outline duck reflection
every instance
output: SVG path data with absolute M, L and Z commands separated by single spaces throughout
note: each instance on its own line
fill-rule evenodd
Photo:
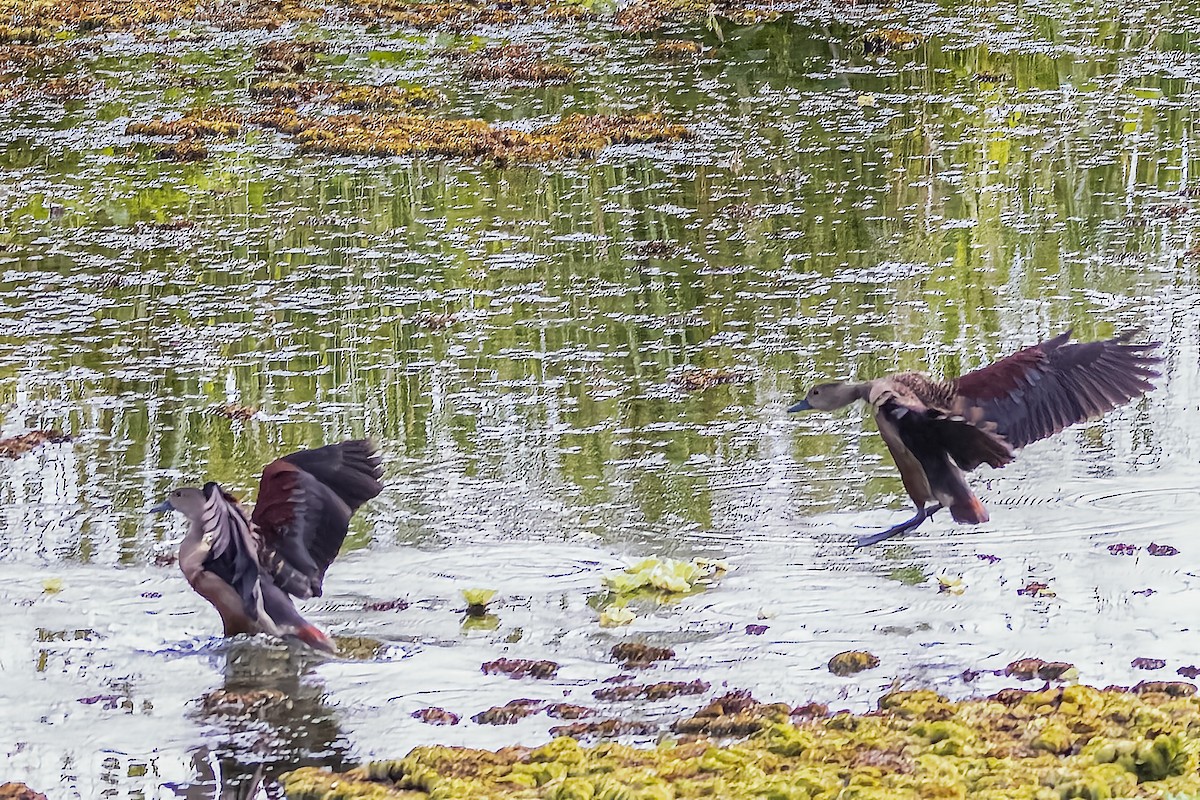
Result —
M 207 728 L 202 744 L 192 754 L 194 777 L 188 786 L 180 787 L 176 796 L 192 799 L 253 800 L 285 797 L 277 781 L 279 775 L 300 766 L 317 765 L 335 769 L 346 769 L 348 746 L 331 709 L 324 704 L 324 687 L 311 671 L 320 660 L 302 646 L 268 642 L 258 636 L 251 640 L 232 639 L 225 645 L 224 685 L 198 698 L 194 716 Z

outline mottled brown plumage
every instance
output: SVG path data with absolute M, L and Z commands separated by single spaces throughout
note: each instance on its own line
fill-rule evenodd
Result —
M 861 383 L 830 383 L 816 386 L 788 411 L 815 409 L 832 410 L 862 399 L 872 406 L 880 433 L 899 468 L 905 488 L 917 508 L 916 516 L 884 532 L 860 540 L 861 547 L 913 529 L 942 507 L 947 507 L 957 522 L 976 524 L 988 521 L 987 512 L 968 486 L 963 473 L 984 464 L 999 468 L 1013 461 L 1017 448 L 1058 432 L 1071 425 L 1097 417 L 1153 389 L 1154 367 L 1160 360 L 1152 353 L 1159 343 L 1131 344 L 1131 331 L 1103 341 L 1069 343 L 1070 332 L 1022 350 L 984 368 L 953 379 L 938 381 L 919 373 L 900 373 Z
M 226 635 L 266 632 L 278 636 L 296 636 L 313 647 L 333 652 L 335 647 L 326 635 L 301 617 L 291 599 L 321 596 L 324 575 L 344 541 L 351 516 L 362 504 L 382 492 L 380 462 L 369 440 L 353 440 L 312 450 L 300 451 L 278 459 L 264 468 L 255 509 L 249 516 L 234 497 L 212 481 L 200 489 L 176 489 L 155 511 L 179 510 L 189 518 L 190 526 L 179 550 L 179 564 L 190 585 L 219 611 Z

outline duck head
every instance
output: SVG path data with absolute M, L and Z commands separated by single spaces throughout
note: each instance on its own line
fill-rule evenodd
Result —
M 805 398 L 788 408 L 787 412 L 794 412 L 810 410 L 833 410 L 843 407 L 863 398 L 865 384 L 836 382 L 815 385 L 810 389 Z
M 164 501 L 149 510 L 153 513 L 168 513 L 172 511 L 179 511 L 189 518 L 196 518 L 200 516 L 205 506 L 206 498 L 204 490 L 193 488 L 179 488 L 172 491 Z

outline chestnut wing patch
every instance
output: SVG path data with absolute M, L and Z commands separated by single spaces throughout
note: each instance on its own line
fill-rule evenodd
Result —
M 1132 331 L 1104 341 L 1069 343 L 1070 332 L 1025 349 L 981 369 L 959 377 L 950 383 L 955 397 L 955 411 L 966 417 L 984 419 L 995 423 L 997 431 L 1014 449 L 1047 437 L 1071 425 L 1095 418 L 1151 390 L 1158 373 L 1153 367 L 1161 361 L 1153 353 L 1159 343 L 1134 344 L 1129 342 Z
M 257 502 L 251 519 L 262 533 L 265 553 L 264 564 L 277 586 L 292 595 L 304 599 L 321 595 L 325 572 L 336 557 L 347 534 L 350 518 L 361 504 L 381 492 L 379 461 L 368 441 L 358 440 L 293 454 L 277 460 L 264 469 Z

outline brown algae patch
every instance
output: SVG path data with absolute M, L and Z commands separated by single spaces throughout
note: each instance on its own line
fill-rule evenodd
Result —
M 142 30 L 149 27 L 189 20 L 210 23 L 224 29 L 275 29 L 287 22 L 311 19 L 321 15 L 316 9 L 296 0 L 249 0 L 236 4 L 214 4 L 193 0 L 151 0 L 143 2 L 129 2 L 125 0 L 36 0 L 30 3 L 19 0 L 0 0 L 0 40 L 34 44 L 72 34 L 83 35 L 108 31 Z
M 702 694 L 710 689 L 710 683 L 697 679 L 688 682 L 676 681 L 667 681 L 644 685 L 638 684 L 628 684 L 601 688 L 593 691 L 593 696 L 600 701 L 625 701 L 637 699 L 656 701 L 671 699 L 676 697 Z
M 745 690 L 731 692 L 713 701 L 688 719 L 680 720 L 673 725 L 673 730 L 678 733 L 719 737 L 744 737 L 758 732 L 773 722 L 786 722 L 793 711 L 787 704 L 768 704 L 757 701 Z
M 480 668 L 484 674 L 504 674 L 511 678 L 518 679 L 528 677 L 543 679 L 553 678 L 559 670 L 559 664 L 549 660 L 538 660 L 501 658 L 493 661 L 483 663 Z
M 46 443 L 57 444 L 72 441 L 72 437 L 57 430 L 35 430 L 0 440 L 0 457 L 15 459 Z
M 702 391 L 722 385 L 734 385 L 748 383 L 754 381 L 754 376 L 747 371 L 741 370 L 704 368 L 687 370 L 671 377 L 671 384 L 684 391 Z
M 442 119 L 398 113 L 382 113 L 427 107 L 441 99 L 436 93 L 419 87 L 369 86 L 271 80 L 254 83 L 250 92 L 258 98 L 290 103 L 329 94 L 336 103 L 371 110 L 367 113 L 305 117 L 292 108 L 270 107 L 247 114 L 223 107 L 199 108 L 173 120 L 158 118 L 127 124 L 127 135 L 176 136 L 186 139 L 236 136 L 247 123 L 269 128 L 294 137 L 300 152 L 350 156 L 439 156 L 489 160 L 499 165 L 592 157 L 610 145 L 671 142 L 689 138 L 689 129 L 655 113 L 604 115 L 570 115 L 558 121 L 527 131 L 495 126 L 482 119 Z M 203 156 L 199 147 L 186 146 L 187 156 L 165 155 L 180 160 Z
M 470 80 L 530 83 L 543 85 L 566 84 L 575 78 L 575 70 L 569 66 L 541 58 L 531 45 L 511 44 L 483 48 L 463 55 L 463 76 Z
M 131 122 L 126 126 L 126 135 L 169 136 L 181 136 L 186 138 L 209 137 L 220 137 L 227 138 L 235 136 L 242 130 L 242 115 L 234 109 L 213 107 L 195 110 L 177 119 L 168 120 L 157 118 L 142 122 Z
M 1142 695 L 1077 686 L 952 703 L 931 691 L 898 692 L 884 697 L 877 712 L 797 720 L 775 706 L 758 731 L 745 740 L 724 745 L 705 739 L 641 748 L 610 742 L 586 748 L 573 738 L 561 737 L 538 749 L 510 747 L 495 752 L 454 747 L 418 747 L 401 760 L 375 762 L 339 774 L 307 767 L 284 775 L 287 796 L 293 800 L 377 798 L 615 798 L 773 797 L 782 798 L 880 800 L 969 797 L 975 800 L 1055 800 L 1081 798 L 1194 796 L 1200 789 L 1197 759 L 1200 700 L 1157 692 Z M 750 700 L 737 696 L 723 714 Z
M 345 108 L 361 111 L 394 112 L 430 108 L 443 102 L 443 96 L 438 92 L 422 87 L 393 84 L 386 85 L 356 84 L 338 81 L 306 80 L 300 81 L 274 78 L 257 81 L 250 86 L 249 93 L 253 98 L 270 102 L 292 104 L 327 98 L 332 102 Z
M 656 662 L 673 659 L 676 652 L 670 648 L 648 645 L 638 642 L 629 641 L 616 644 L 610 649 L 610 657 L 625 669 L 646 667 Z
M 665 40 L 656 43 L 647 53 L 648 57 L 661 61 L 684 61 L 697 58 L 703 54 L 703 47 L 700 42 L 692 40 Z
M 846 651 L 837 654 L 832 657 L 827 665 L 830 672 L 841 677 L 852 675 L 878 666 L 880 662 L 879 658 L 873 654 L 865 651 Z
M 557 122 L 536 128 L 529 132 L 494 126 L 481 119 L 437 119 L 415 116 L 369 114 L 363 115 L 337 115 L 308 121 L 295 136 L 302 152 L 354 156 L 440 156 L 487 159 L 499 163 L 524 163 L 593 156 L 610 145 L 677 141 L 688 137 L 686 127 L 671 123 L 661 114 L 646 113 L 621 115 L 571 115 Z
M 1048 662 L 1038 658 L 1027 658 L 1014 661 L 1007 665 L 1002 674 L 1011 677 L 1015 677 L 1019 680 L 1030 680 L 1035 678 L 1046 681 L 1058 680 L 1073 669 L 1075 665 L 1065 662 Z

